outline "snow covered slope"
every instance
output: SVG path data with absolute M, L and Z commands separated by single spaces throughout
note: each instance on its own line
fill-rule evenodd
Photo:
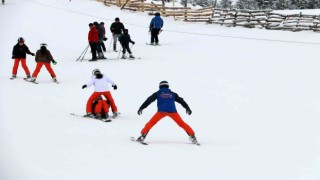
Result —
M 160 36 L 161 47 L 146 46 L 149 41 L 148 26 L 151 18 L 144 13 L 132 13 L 128 11 L 121 11 L 116 7 L 106 7 L 101 3 L 85 0 L 12 0 L 0 8 L 0 48 L 0 114 L 0 180 L 97 180 L 101 179 L 174 180 L 182 179 L 221 180 L 314 180 L 320 178 L 320 133 L 319 129 L 320 96 L 318 51 L 320 47 L 320 35 L 313 32 L 287 32 L 225 27 L 210 25 L 177 22 L 170 18 L 164 18 L 165 23 L 164 30 Z M 88 23 L 95 21 L 105 21 L 107 30 L 115 17 L 119 17 L 136 43 L 132 49 L 134 55 L 143 59 L 134 61 L 112 60 L 93 62 L 75 62 L 87 45 Z M 200 147 L 190 144 L 186 133 L 169 118 L 163 119 L 151 130 L 146 140 L 150 146 L 144 146 L 129 141 L 130 136 L 138 136 L 140 131 L 156 110 L 156 103 L 151 104 L 139 117 L 136 112 L 143 101 L 158 89 L 158 83 L 163 80 L 169 81 L 171 89 L 184 98 L 194 113 L 190 116 L 186 115 L 184 109 L 178 104 L 178 110 L 185 121 L 193 128 L 200 143 Z M 106 123 L 69 116 L 71 112 L 79 114 L 85 114 L 85 104 L 93 89 L 89 88 L 82 90 L 81 86 L 89 81 L 93 68 L 100 68 L 118 84 L 118 90 L 112 92 L 122 116 L 110 123 Z M 44 41 L 58 63 L 53 67 L 61 84 L 55 84 L 50 81 L 51 77 L 45 69 L 40 72 L 37 85 L 23 81 L 24 71 L 19 67 L 18 79 L 9 80 L 13 64 L 11 57 L 12 48 L 20 36 L 24 37 L 31 51 L 35 52 Z M 34 58 L 28 55 L 27 62 L 31 72 L 35 67 Z M 118 53 L 106 53 L 107 58 L 116 58 Z M 110 32 L 107 31 L 107 49 L 110 44 Z

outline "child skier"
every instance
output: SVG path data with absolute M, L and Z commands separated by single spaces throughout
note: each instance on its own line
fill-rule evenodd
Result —
M 133 44 L 135 44 L 135 42 L 131 40 L 131 38 L 129 34 L 128 33 L 128 29 L 124 29 L 124 34 L 120 35 L 119 38 L 119 42 L 121 43 L 123 51 L 122 49 L 123 56 L 122 54 L 122 59 L 123 59 L 127 58 L 125 56 L 126 50 L 127 50 L 129 54 L 129 58 L 134 59 L 134 56 L 133 56 L 131 51 L 129 47 L 129 42 Z
M 92 108 L 96 119 L 105 120 L 106 120 L 109 118 L 108 111 L 109 113 L 109 109 L 110 101 L 106 100 L 103 99 L 102 96 L 100 96 L 95 100 L 93 101 Z
M 195 136 L 195 132 L 193 130 L 189 125 L 184 122 L 178 113 L 175 106 L 175 102 L 179 103 L 186 109 L 186 113 L 190 116 L 192 112 L 188 105 L 183 99 L 184 98 L 179 97 L 177 93 L 173 92 L 169 89 L 169 85 L 167 81 L 161 81 L 159 85 L 159 90 L 151 95 L 141 106 L 138 111 L 138 115 L 141 115 L 143 110 L 144 109 L 150 105 L 153 101 L 157 100 L 157 104 L 158 110 L 156 113 L 145 126 L 141 131 L 141 135 L 136 141 L 142 142 L 143 143 L 146 136 L 151 128 L 159 121 L 163 118 L 167 116 L 168 116 L 174 120 L 178 125 L 186 131 L 189 136 L 191 141 L 195 144 L 198 144 L 197 140 Z
M 32 82 L 36 82 L 36 79 L 43 65 L 44 65 L 50 74 L 52 78 L 52 81 L 58 83 L 57 78 L 56 80 L 56 75 L 53 70 L 50 63 L 52 62 L 55 65 L 57 63 L 53 58 L 49 50 L 47 50 L 46 46 L 48 45 L 44 43 L 42 43 L 40 48 L 36 53 L 36 55 L 35 60 L 37 64 L 35 69 L 32 75 L 32 78 L 28 81 Z
M 12 71 L 12 75 L 11 79 L 13 79 L 17 77 L 17 73 L 20 61 L 21 61 L 22 66 L 26 74 L 28 79 L 30 78 L 30 72 L 27 66 L 26 61 L 26 54 L 29 54 L 33 56 L 36 54 L 30 52 L 28 47 L 24 44 L 25 40 L 21 37 L 19 38 L 18 39 L 18 43 L 13 47 L 12 58 L 13 60 L 14 58 L 14 65 Z
M 151 45 L 158 45 L 159 43 L 159 41 L 158 36 L 160 32 L 162 27 L 163 27 L 163 21 L 161 17 L 160 18 L 160 14 L 158 11 L 156 14 L 155 12 L 155 17 L 153 18 L 152 19 L 149 26 L 149 30 L 151 31 Z
M 114 81 L 105 75 L 101 73 L 102 72 L 98 69 L 94 69 L 92 73 L 93 77 L 91 78 L 90 82 L 82 86 L 82 89 L 94 85 L 95 89 L 94 93 L 91 95 L 87 102 L 86 106 L 86 110 L 87 114 L 84 116 L 88 117 L 95 118 L 95 115 L 91 112 L 93 112 L 92 105 L 94 100 L 98 98 L 99 96 L 103 95 L 106 99 L 110 101 L 110 106 L 112 107 L 113 115 L 114 118 L 118 116 L 118 111 L 112 96 L 110 92 L 110 89 L 109 84 L 111 84 L 115 91 L 117 88 L 117 86 Z

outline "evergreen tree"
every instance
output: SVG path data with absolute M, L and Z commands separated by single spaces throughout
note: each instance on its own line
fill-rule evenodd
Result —
M 232 7 L 232 1 L 230 0 L 221 0 L 219 3 L 219 7 L 222 8 L 227 9 L 231 9 Z

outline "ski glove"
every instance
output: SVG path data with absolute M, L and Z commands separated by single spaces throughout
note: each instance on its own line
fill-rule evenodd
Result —
M 115 91 L 117 89 L 117 85 L 115 85 L 111 86 L 114 88 Z
M 54 60 L 50 61 L 54 64 L 52 65 L 56 65 L 58 63 Z
M 187 109 L 186 112 L 186 114 L 191 115 L 192 113 L 191 109 Z
M 33 53 L 30 54 L 33 56 L 35 56 L 35 54 Z
M 13 54 L 12 59 L 15 59 L 15 56 Z
M 143 110 L 141 109 L 139 109 L 137 113 L 139 114 L 137 115 L 141 115 Z
M 133 40 L 132 44 L 134 45 L 135 43 Z
M 83 89 L 87 87 L 87 85 L 83 85 L 82 88 Z

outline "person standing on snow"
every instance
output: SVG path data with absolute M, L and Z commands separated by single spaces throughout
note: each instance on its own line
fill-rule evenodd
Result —
M 92 23 L 95 25 L 98 31 L 98 41 L 97 45 L 98 59 L 106 59 L 102 51 L 102 45 L 104 37 L 103 29 L 99 23 L 97 22 Z
M 160 18 L 160 14 L 158 11 L 156 14 L 155 12 L 155 17 L 153 18 L 152 19 L 149 26 L 149 30 L 151 31 L 151 43 L 149 44 L 154 45 L 158 45 L 159 43 L 159 41 L 158 36 L 164 23 L 161 17 Z
M 86 113 L 88 113 L 84 116 L 88 117 L 95 118 L 95 114 L 94 116 L 92 106 L 94 100 L 96 100 L 99 96 L 103 95 L 109 102 L 110 100 L 110 105 L 112 109 L 113 113 L 113 117 L 117 117 L 118 115 L 118 110 L 116 105 L 111 94 L 109 84 L 111 84 L 115 91 L 117 88 L 117 86 L 115 82 L 111 79 L 105 75 L 101 73 L 102 72 L 98 69 L 94 69 L 92 73 L 93 76 L 92 77 L 89 83 L 86 84 L 82 86 L 82 89 L 89 87 L 93 85 L 95 89 L 94 92 L 89 98 L 86 105 Z
M 196 144 L 198 144 L 197 140 L 195 136 L 195 133 L 191 127 L 182 120 L 176 109 L 175 102 L 179 103 L 186 109 L 186 113 L 190 116 L 192 112 L 188 105 L 177 93 L 173 92 L 169 89 L 169 85 L 167 81 L 161 81 L 159 85 L 159 90 L 151 95 L 140 107 L 138 111 L 138 115 L 141 115 L 143 110 L 156 100 L 157 100 L 157 104 L 158 110 L 156 113 L 145 126 L 141 131 L 141 135 L 137 140 L 137 141 L 142 142 L 144 141 L 148 133 L 153 126 L 163 118 L 167 116 L 168 116 L 174 120 L 178 125 L 186 131 L 189 136 L 191 141 Z
M 121 23 L 119 18 L 117 18 L 119 17 L 115 18 L 115 22 L 112 23 L 110 27 L 110 31 L 112 32 L 113 40 L 113 51 L 117 51 L 116 48 L 117 40 L 120 35 L 121 35 L 125 28 L 123 24 L 124 23 Z
M 12 75 L 11 79 L 13 79 L 17 77 L 17 73 L 19 65 L 20 61 L 21 63 L 23 68 L 26 74 L 28 79 L 30 78 L 30 72 L 26 63 L 26 54 L 29 54 L 33 56 L 35 55 L 34 53 L 30 52 L 29 48 L 24 44 L 25 40 L 21 37 L 19 38 L 18 39 L 18 43 L 13 47 L 12 58 L 13 60 L 14 58 L 14 65 L 12 71 Z
M 88 40 L 91 50 L 92 55 L 92 59 L 88 61 L 95 61 L 97 60 L 97 56 L 96 52 L 97 54 L 98 38 L 98 31 L 96 27 L 93 23 L 90 23 L 89 26 L 90 30 L 88 34 Z
M 52 78 L 53 82 L 58 82 L 56 78 L 56 75 L 53 70 L 50 63 L 52 62 L 55 66 L 56 62 L 53 58 L 49 50 L 47 50 L 46 46 L 48 45 L 43 43 L 40 48 L 36 53 L 35 60 L 37 64 L 35 69 L 30 80 L 30 82 L 35 82 L 38 75 L 43 65 L 45 66 L 47 70 L 50 74 Z
M 107 40 L 107 39 L 105 35 L 106 33 L 104 25 L 104 22 L 100 22 L 100 25 L 102 29 L 103 35 L 103 41 L 101 42 L 101 46 L 103 51 L 106 52 L 106 48 L 104 42 L 102 42 Z
M 119 38 L 119 42 L 121 43 L 123 51 L 121 52 L 123 52 L 122 59 L 123 59 L 127 58 L 125 56 L 126 50 L 127 50 L 129 54 L 129 58 L 134 58 L 134 56 L 133 56 L 131 51 L 129 47 L 129 42 L 133 44 L 135 44 L 135 42 L 131 40 L 130 35 L 128 33 L 128 29 L 124 29 L 124 34 L 120 35 Z

